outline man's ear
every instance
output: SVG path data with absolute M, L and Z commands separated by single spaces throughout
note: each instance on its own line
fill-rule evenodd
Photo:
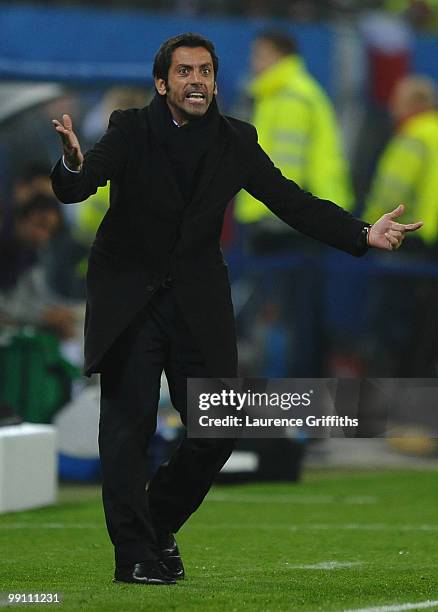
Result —
M 218 91 L 217 84 L 217 82 L 215 81 L 213 93 L 215 94 L 213 95 L 217 95 Z
M 167 88 L 165 79 L 157 78 L 155 80 L 155 85 L 156 89 L 159 94 L 159 95 L 163 96 L 167 94 Z

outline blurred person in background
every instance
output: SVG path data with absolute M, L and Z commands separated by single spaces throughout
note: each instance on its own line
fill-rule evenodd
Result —
M 34 195 L 39 194 L 45 195 L 49 197 L 53 197 L 53 191 L 50 179 L 50 167 L 43 163 L 38 161 L 33 161 L 26 164 L 13 181 L 11 198 L 13 206 L 20 207 L 31 199 Z
M 391 209 L 394 200 L 407 204 L 407 220 L 420 216 L 424 221 L 424 227 L 406 243 L 403 255 L 409 264 L 438 263 L 438 92 L 436 84 L 429 78 L 413 75 L 401 79 L 395 89 L 390 103 L 390 107 L 396 130 L 379 159 L 363 217 L 372 222 Z M 403 376 L 436 376 L 438 353 L 437 345 L 438 331 L 436 316 L 438 305 L 438 281 L 436 277 L 429 278 L 407 272 L 402 275 L 383 277 L 374 293 L 377 299 L 374 305 L 375 311 L 369 320 L 374 322 L 380 337 L 373 340 L 380 343 L 379 353 L 386 357 L 387 369 L 374 373 L 378 375 Z M 369 350 L 376 351 L 375 345 Z
M 401 245 L 406 231 L 415 231 L 422 224 L 404 225 L 395 220 L 404 212 L 401 206 L 370 226 L 328 200 L 320 200 L 284 177 L 259 145 L 255 127 L 220 113 L 216 102 L 218 61 L 213 43 L 200 35 L 186 33 L 165 41 L 155 56 L 153 74 L 157 94 L 147 108 L 113 111 L 106 134 L 84 156 L 69 114 L 52 122 L 62 141 L 63 154 L 52 171 L 52 184 L 59 199 L 65 203 L 82 201 L 110 180 L 110 206 L 92 245 L 87 278 L 87 307 L 85 337 L 85 374 L 100 373 L 101 393 L 99 444 L 103 482 L 103 502 L 108 531 L 115 550 L 115 582 L 169 585 L 184 577 L 184 568 L 174 536 L 203 501 L 215 477 L 233 451 L 234 439 L 184 437 L 175 454 L 147 481 L 147 449 L 155 429 L 162 371 L 166 372 L 172 404 L 187 425 L 187 378 L 231 378 L 237 376 L 237 352 L 233 309 L 227 270 L 220 247 L 220 234 L 227 204 L 244 187 L 286 222 L 307 235 L 356 256 L 364 255 L 369 246 L 393 251 Z
M 63 340 L 75 336 L 74 313 L 58 301 L 49 290 L 41 263 L 41 253 L 59 228 L 62 220 L 60 206 L 53 196 L 38 194 L 32 196 L 15 209 L 1 228 L 0 255 L 0 323 L 20 326 L 28 324 L 51 330 Z
M 45 246 L 40 260 L 40 264 L 44 270 L 46 281 L 50 289 L 61 298 L 68 300 L 85 300 L 85 289 L 84 276 L 81 272 L 80 265 L 82 260 L 88 252 L 88 248 L 84 247 L 73 234 L 74 219 L 66 216 L 60 207 L 59 212 L 61 222 Z M 50 175 L 51 168 L 42 162 L 35 160 L 26 164 L 12 182 L 11 203 L 8 214 L 12 214 L 16 208 L 20 208 L 39 195 L 54 198 Z
M 105 91 L 100 100 L 89 112 L 85 113 L 81 128 L 81 133 L 85 146 L 93 144 L 105 131 L 109 117 L 114 108 L 123 110 L 142 107 L 150 101 L 153 94 L 145 88 L 130 86 L 114 86 Z
M 333 200 L 351 212 L 354 203 L 347 162 L 343 154 L 339 131 L 333 106 L 323 89 L 307 70 L 299 54 L 295 40 L 281 31 L 262 31 L 253 42 L 251 53 L 252 80 L 248 91 L 254 102 L 253 123 L 257 128 L 261 145 L 284 175 L 299 183 L 303 188 L 321 197 Z M 258 317 L 262 319 L 258 326 L 267 327 L 264 352 L 265 358 L 257 374 L 269 376 L 316 376 L 320 374 L 322 363 L 322 300 L 323 284 L 317 265 L 309 275 L 309 269 L 298 262 L 298 267 L 275 270 L 270 277 L 270 284 L 259 294 L 270 298 L 259 306 Z M 294 233 L 262 203 L 246 192 L 241 192 L 236 200 L 235 217 L 245 230 L 247 243 L 250 253 L 255 255 L 294 254 L 307 254 L 315 262 L 321 247 L 304 239 L 302 235 Z M 250 314 L 246 325 L 255 330 Z M 278 338 L 284 338 L 280 348 Z M 270 358 L 270 354 L 275 355 L 275 362 Z
M 254 101 L 253 123 L 257 128 L 260 143 L 283 174 L 297 182 L 305 189 L 322 197 L 339 202 L 346 210 L 351 210 L 354 204 L 349 177 L 348 165 L 343 152 L 335 112 L 327 94 L 307 70 L 303 60 L 299 55 L 295 40 L 287 34 L 274 30 L 260 33 L 253 42 L 250 61 L 254 77 L 249 86 L 249 93 Z M 236 204 L 236 218 L 243 223 L 252 223 L 267 219 L 276 219 L 275 215 L 262 203 L 242 191 Z M 290 236 L 290 230 L 283 224 L 284 229 Z

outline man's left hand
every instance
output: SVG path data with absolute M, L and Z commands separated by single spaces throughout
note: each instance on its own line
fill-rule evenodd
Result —
M 396 209 L 391 212 L 385 214 L 375 223 L 370 228 L 368 236 L 368 245 L 380 249 L 393 251 L 398 249 L 401 245 L 407 232 L 412 232 L 416 231 L 423 226 L 423 222 L 419 222 L 408 224 L 403 224 L 399 223 L 395 220 L 404 213 L 404 205 L 400 204 Z

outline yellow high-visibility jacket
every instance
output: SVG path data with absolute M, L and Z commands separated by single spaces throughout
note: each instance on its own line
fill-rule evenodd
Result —
M 76 223 L 73 229 L 73 235 L 78 242 L 85 246 L 90 246 L 94 239 L 98 228 L 109 207 L 109 202 L 110 180 L 106 185 L 98 188 L 97 192 L 89 197 L 86 201 L 86 205 L 80 206 L 77 214 Z M 82 258 L 75 267 L 75 272 L 78 277 L 85 277 L 88 266 L 88 255 Z
M 375 222 L 381 215 L 388 212 L 401 203 L 406 204 L 406 212 L 402 222 L 409 223 L 422 220 L 425 225 L 416 233 L 427 245 L 437 241 L 438 235 L 438 111 L 432 110 L 415 115 L 408 119 L 388 144 L 378 163 L 363 217 L 371 223 Z
M 303 188 L 322 198 L 329 199 L 349 210 L 354 205 L 347 164 L 342 151 L 334 112 L 330 100 L 321 87 L 307 71 L 301 58 L 295 55 L 291 55 L 284 58 L 255 78 L 250 87 L 250 92 L 254 99 L 254 111 L 253 122 L 258 132 L 260 144 L 283 174 L 296 182 Z M 250 223 L 272 214 L 268 208 L 243 191 L 236 198 L 235 216 L 240 223 Z
M 86 201 L 84 205 L 79 208 L 75 230 L 75 236 L 78 241 L 87 246 L 93 242 L 95 235 L 100 224 L 109 207 L 109 200 L 110 182 L 108 181 L 106 185 L 98 188 L 97 192 L 89 197 Z

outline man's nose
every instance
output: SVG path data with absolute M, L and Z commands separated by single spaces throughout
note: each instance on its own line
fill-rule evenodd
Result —
M 198 84 L 202 82 L 202 74 L 200 71 L 194 70 L 193 72 L 193 76 L 192 81 L 193 79 L 193 84 Z

